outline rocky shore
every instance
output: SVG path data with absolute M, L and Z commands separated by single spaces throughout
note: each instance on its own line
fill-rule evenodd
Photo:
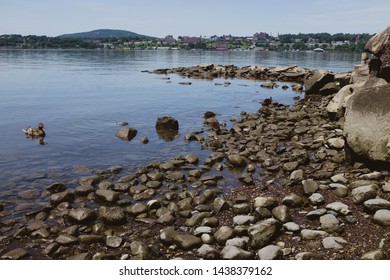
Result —
M 205 112 L 204 129 L 187 134 L 186 141 L 197 141 L 202 148 L 211 150 L 209 155 L 204 161 L 196 154 L 181 155 L 164 162 L 156 161 L 142 167 L 132 174 L 127 174 L 121 165 L 96 172 L 96 175 L 81 177 L 74 188 L 63 182 L 52 184 L 45 189 L 51 203 L 27 214 L 26 224 L 4 219 L 0 224 L 0 259 L 173 259 L 284 259 L 288 260 L 309 259 L 390 259 L 390 172 L 365 159 L 357 158 L 350 148 L 344 130 L 345 99 L 338 93 L 346 87 L 357 88 L 355 81 L 369 78 L 369 69 L 365 65 L 351 73 L 342 74 L 304 69 L 296 66 L 279 68 L 202 65 L 188 68 L 162 69 L 151 72 L 161 74 L 179 74 L 190 78 L 200 77 L 204 78 L 221 77 L 293 82 L 305 87 L 306 96 L 291 107 L 267 99 L 261 103 L 257 112 L 243 112 L 229 130 L 218 121 L 218 112 Z

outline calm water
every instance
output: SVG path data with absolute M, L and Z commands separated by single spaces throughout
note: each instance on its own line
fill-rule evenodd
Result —
M 198 143 L 185 143 L 184 135 L 193 130 L 202 128 L 202 114 L 209 110 L 217 112 L 219 121 L 226 121 L 244 111 L 255 112 L 259 107 L 259 102 L 270 96 L 284 104 L 292 104 L 295 93 L 278 89 L 271 90 L 259 88 L 260 82 L 241 80 L 230 80 L 231 86 L 216 86 L 215 83 L 225 81 L 192 80 L 192 86 L 178 85 L 184 79 L 172 74 L 170 82 L 157 75 L 146 74 L 140 71 L 208 63 L 243 66 L 248 65 L 280 66 L 295 65 L 315 69 L 321 68 L 338 72 L 352 71 L 354 64 L 359 63 L 360 55 L 349 54 L 252 52 L 154 51 L 132 51 L 124 52 L 112 51 L 0 50 L 0 201 L 11 201 L 20 190 L 30 189 L 54 181 L 68 178 L 79 172 L 78 166 L 86 166 L 97 169 L 115 165 L 124 165 L 130 170 L 156 159 L 162 160 L 193 151 L 200 153 Z M 179 120 L 180 132 L 176 140 L 168 142 L 158 136 L 154 128 L 157 117 L 171 115 Z M 35 126 L 40 122 L 44 122 L 47 134 L 44 146 L 24 136 L 22 129 L 28 125 Z M 130 126 L 138 130 L 138 136 L 130 142 L 122 141 L 114 135 L 119 128 L 115 123 L 126 120 Z M 139 138 L 146 136 L 151 140 L 147 145 L 140 144 Z

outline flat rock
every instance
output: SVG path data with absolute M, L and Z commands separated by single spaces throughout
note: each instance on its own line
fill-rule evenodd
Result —
M 371 199 L 367 200 L 363 203 L 364 207 L 370 211 L 375 211 L 383 209 L 387 209 L 390 210 L 390 201 L 380 198 L 373 198 L 375 199 Z
M 237 247 L 233 246 L 225 246 L 221 252 L 221 256 L 223 259 L 230 260 L 240 260 L 253 259 L 254 255 L 252 252 L 249 252 Z
M 335 211 L 343 215 L 347 215 L 351 213 L 351 209 L 350 211 L 348 205 L 345 204 L 340 202 L 334 202 L 329 204 L 324 208 Z
M 63 191 L 65 192 L 60 192 L 50 195 L 50 201 L 52 205 L 57 205 L 63 202 L 67 202 L 72 203 L 75 197 L 74 198 L 74 194 L 67 191 Z
M 202 240 L 199 238 L 193 235 L 187 234 L 178 234 L 174 236 L 174 242 L 180 249 L 187 250 L 192 250 L 192 249 L 200 247 L 202 244 Z
M 225 244 L 227 246 L 234 246 L 240 248 L 246 248 L 249 243 L 249 237 L 245 236 L 243 237 L 238 237 L 227 240 Z
M 346 240 L 340 237 L 337 237 L 332 236 L 328 237 L 325 237 L 322 241 L 322 243 L 325 249 L 338 249 L 340 250 L 344 248 L 348 243 Z
M 64 246 L 68 246 L 73 245 L 78 243 L 78 238 L 74 236 L 66 234 L 61 234 L 54 240 L 59 244 Z
M 302 197 L 299 196 L 295 194 L 291 194 L 286 196 L 285 196 L 282 201 L 283 204 L 294 208 L 302 206 L 304 202 L 302 198 Z
M 259 207 L 262 208 L 266 208 L 270 210 L 277 206 L 278 202 L 277 202 L 276 198 L 272 197 L 256 197 L 254 201 L 254 206 L 255 208 Z
M 284 224 L 283 223 L 283 227 L 286 231 L 297 232 L 300 230 L 300 226 L 297 224 L 293 222 L 288 222 Z
M 18 260 L 26 258 L 29 254 L 27 251 L 21 248 L 18 248 L 8 252 L 1 256 L 1 259 L 8 260 Z
M 241 215 L 233 217 L 233 223 L 237 225 L 244 225 L 253 223 L 257 220 L 256 219 L 254 216 L 248 215 Z
M 97 216 L 94 210 L 87 208 L 78 208 L 74 209 L 71 209 L 68 215 L 71 221 L 81 224 L 86 224 L 93 221 L 97 218 Z
M 283 253 L 282 249 L 278 246 L 274 245 L 268 245 L 258 251 L 258 255 L 260 260 L 271 260 L 280 259 L 283 257 Z
M 307 240 L 311 240 L 322 239 L 328 236 L 329 235 L 327 232 L 319 230 L 302 229 L 301 234 L 302 239 Z
M 106 245 L 111 248 L 119 248 L 121 245 L 123 241 L 123 238 L 118 236 L 107 236 L 106 241 Z

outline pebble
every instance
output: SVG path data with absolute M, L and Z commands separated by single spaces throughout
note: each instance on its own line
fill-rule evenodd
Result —
M 318 183 L 311 179 L 307 179 L 302 181 L 303 189 L 303 190 L 306 195 L 310 195 L 316 192 L 319 188 Z
M 321 239 L 327 237 L 329 234 L 327 232 L 319 230 L 304 229 L 302 230 L 301 231 L 301 235 L 302 239 L 306 240 L 310 240 Z
M 219 258 L 220 253 L 215 248 L 208 244 L 203 244 L 197 251 L 197 256 L 206 259 L 215 259 Z
M 235 234 L 233 229 L 231 227 L 227 226 L 222 226 L 214 233 L 214 237 L 218 243 L 222 245 L 226 243 L 226 241 L 234 237 Z
M 343 215 L 347 215 L 351 214 L 351 209 L 350 211 L 348 205 L 345 204 L 340 202 L 334 202 L 329 204 L 324 208 L 335 211 Z

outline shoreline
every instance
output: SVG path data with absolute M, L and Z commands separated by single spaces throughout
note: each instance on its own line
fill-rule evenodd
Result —
M 363 205 L 351 186 L 359 188 L 365 179 L 375 186 L 370 193 L 370 200 L 378 195 L 389 200 L 390 195 L 385 186 L 390 177 L 389 172 L 374 172 L 362 163 L 349 164 L 342 132 L 342 122 L 331 122 L 325 109 L 334 93 L 326 96 L 308 95 L 291 107 L 273 103 L 261 106 L 258 112 L 250 113 L 243 112 L 229 131 L 222 126 L 217 132 L 209 125 L 218 120 L 206 119 L 204 139 L 197 138 L 195 133 L 188 138 L 200 142 L 203 149 L 210 149 L 210 156 L 203 162 L 199 162 L 199 157 L 192 154 L 162 162 L 154 162 L 140 168 L 132 175 L 123 175 L 121 167 L 113 167 L 93 176 L 80 177 L 77 189 L 69 189 L 61 182 L 48 186 L 46 195 L 52 203 L 28 214 L 26 224 L 3 222 L 0 259 L 170 259 L 174 258 L 195 259 L 261 259 L 265 256 L 284 259 L 357 259 L 380 255 L 386 260 L 390 255 L 390 238 L 385 227 L 373 222 L 373 212 L 377 204 Z M 252 69 L 243 67 L 234 71 L 234 77 L 239 73 L 240 77 L 260 77 L 259 73 L 277 80 L 285 78 L 287 73 L 295 74 L 293 82 L 298 82 L 311 70 L 307 69 L 303 73 L 299 67 Z M 190 73 L 187 68 L 171 72 L 194 78 L 196 73 L 201 77 L 229 77 L 233 75 L 231 69 L 208 75 L 211 65 L 194 67 Z M 232 184 L 230 192 L 223 193 L 224 186 Z M 232 177 L 238 179 L 232 182 L 223 172 L 231 173 Z M 361 240 L 366 233 L 370 238 Z

